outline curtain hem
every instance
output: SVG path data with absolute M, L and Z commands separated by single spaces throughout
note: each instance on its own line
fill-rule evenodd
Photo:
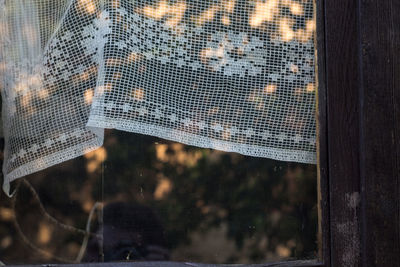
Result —
M 10 193 L 10 183 L 15 180 L 24 176 L 43 170 L 47 168 L 55 165 L 75 158 L 97 149 L 102 146 L 103 142 L 103 138 L 98 138 L 82 144 L 76 145 L 55 153 L 46 156 L 27 163 L 15 169 L 8 174 L 4 172 L 4 177 L 3 190 L 9 197 L 13 196 Z
M 234 152 L 249 156 L 269 158 L 275 160 L 312 164 L 316 164 L 316 152 L 311 152 L 264 147 L 253 145 L 235 143 L 197 135 L 174 129 L 158 126 L 151 125 L 135 121 L 133 125 L 132 121 L 120 119 L 109 119 L 101 116 L 91 115 L 87 125 L 89 127 L 97 127 L 107 129 L 114 129 L 153 136 L 198 147 L 215 149 L 230 152 Z

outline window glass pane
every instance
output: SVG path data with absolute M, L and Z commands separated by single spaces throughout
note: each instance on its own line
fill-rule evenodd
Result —
M 73 160 L 68 161 L 18 180 L 13 185 L 17 193 L 10 199 L 0 192 L 0 261 L 6 264 L 32 264 L 119 261 L 176 261 L 210 263 L 257 263 L 301 259 L 315 259 L 317 254 L 317 182 L 315 165 L 284 162 L 189 146 L 152 137 L 119 131 L 107 130 L 105 136 L 104 147 Z M 312 1 L 281 1 L 251 0 L 249 6 L 264 10 L 282 2 L 281 20 L 267 18 L 275 15 L 269 12 L 254 13 L 253 26 L 262 32 L 265 25 L 277 31 L 278 35 L 270 38 L 302 39 L 306 42 L 311 41 L 315 27 L 312 21 L 305 20 L 301 3 L 305 3 L 306 9 L 311 12 Z M 311 59 L 304 62 L 291 62 L 282 60 L 283 67 L 289 74 L 288 79 L 304 78 L 298 68 L 306 68 L 309 74 L 313 72 Z M 288 115 L 283 123 L 301 128 L 305 120 L 313 120 L 312 111 L 305 109 L 298 114 L 293 115 L 291 110 L 284 110 Z M 303 88 L 295 88 L 291 100 L 294 105 L 304 97 L 313 101 L 315 87 L 312 80 Z M 211 54 L 211 50 L 202 54 L 202 61 L 223 64 L 221 47 Z M 166 6 L 176 13 L 172 6 L 179 6 L 180 1 L 169 1 L 172 5 L 164 5 L 167 1 L 139 0 L 135 4 L 152 3 L 160 8 L 161 14 Z M 205 22 L 215 17 L 221 21 L 220 27 L 226 27 L 230 19 L 212 8 L 210 14 L 204 13 Z M 267 99 L 280 88 L 275 84 L 265 85 L 260 82 L 259 89 Z M 242 57 L 243 51 L 231 45 L 230 56 L 233 61 Z M 214 7 L 214 3 L 225 3 L 227 9 L 234 1 L 204 1 L 204 5 Z M 247 101 L 252 102 L 257 110 L 260 99 L 251 94 Z M 249 40 L 241 38 L 238 43 L 247 45 Z M 90 1 L 83 0 L 81 4 L 87 4 L 90 12 Z M 232 23 L 243 18 L 232 16 Z M 276 105 L 277 113 L 283 112 L 281 106 Z M 140 90 L 136 98 L 143 98 Z M 282 81 L 280 85 L 285 86 L 287 81 Z M 273 111 L 269 116 L 277 115 Z
M 88 170 L 93 164 L 89 158 L 82 157 L 77 159 L 60 164 L 56 166 L 18 180 L 13 185 L 17 190 L 16 196 L 10 199 L 1 191 L 0 208 L 0 260 L 5 264 L 71 263 L 76 261 L 85 239 L 85 230 L 89 220 L 92 227 L 98 220 L 98 213 L 94 212 L 92 218 L 88 219 L 90 213 L 96 203 L 102 203 L 102 182 L 99 174 L 88 174 Z
M 317 201 L 316 166 L 276 161 L 207 149 L 197 148 L 146 136 L 116 131 L 106 131 L 105 147 L 78 159 L 64 163 L 21 180 L 17 196 L 10 200 L 2 194 L 0 206 L 0 260 L 6 263 L 49 263 L 81 261 L 162 260 L 210 263 L 258 263 L 290 259 L 316 259 Z M 93 233 L 85 240 L 84 229 Z

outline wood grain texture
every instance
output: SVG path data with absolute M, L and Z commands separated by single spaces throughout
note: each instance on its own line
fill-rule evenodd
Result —
M 363 260 L 364 266 L 400 266 L 400 150 L 399 146 L 400 140 L 400 0 L 365 0 L 361 1 L 360 10 L 362 75 L 360 99 L 361 135 L 360 151 L 361 159 L 360 164 L 362 188 L 362 205 L 363 219 L 362 224 L 363 234 L 362 242 Z
M 337 267 L 342 266 L 361 267 L 360 248 L 360 207 L 359 203 L 360 195 L 359 148 L 359 78 L 360 74 L 359 69 L 358 14 L 357 1 L 339 0 L 325 0 L 325 47 L 327 104 L 328 150 L 329 166 L 328 175 L 329 179 L 330 231 L 330 240 L 331 266 Z
M 317 91 L 317 132 L 318 140 L 317 145 L 318 173 L 318 241 L 319 249 L 318 258 L 326 267 L 330 267 L 330 230 L 329 207 L 328 153 L 327 108 L 326 75 L 325 46 L 325 27 L 324 4 L 324 0 L 314 0 L 316 23 L 315 47 L 316 61 L 316 82 L 318 90 Z
M 337 0 L 325 0 L 325 49 L 327 105 L 328 166 L 331 250 L 331 266 L 400 266 L 400 116 L 400 0 L 361 0 L 357 1 Z

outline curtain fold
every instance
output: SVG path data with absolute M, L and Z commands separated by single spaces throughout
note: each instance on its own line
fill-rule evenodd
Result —
M 0 73 L 2 80 L 3 117 L 5 144 L 4 177 L 4 190 L 8 191 L 10 182 L 18 178 L 81 155 L 102 145 L 104 128 L 110 128 L 150 135 L 191 145 L 280 160 L 312 163 L 316 162 L 314 45 L 313 40 L 315 28 L 312 0 L 219 0 L 215 1 L 181 0 L 24 0 L 5 1 L 0 0 Z

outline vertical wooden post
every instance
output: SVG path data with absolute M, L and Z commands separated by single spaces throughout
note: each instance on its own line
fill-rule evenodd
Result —
M 330 266 L 400 266 L 400 45 L 400 0 L 325 0 L 324 20 L 325 60 L 326 72 L 324 86 L 326 90 L 328 169 L 327 176 L 329 191 L 330 240 Z
M 360 4 L 360 56 L 361 60 L 360 115 L 360 158 L 362 206 L 362 257 L 364 266 L 400 266 L 400 112 L 400 0 L 362 0 Z
M 328 152 L 327 111 L 326 71 L 325 50 L 325 29 L 324 0 L 314 0 L 316 23 L 316 29 L 317 33 L 315 37 L 316 51 L 315 49 L 316 65 L 317 98 L 317 132 L 318 138 L 317 147 L 318 169 L 318 242 L 319 246 L 318 257 L 321 262 L 323 262 L 325 267 L 330 267 L 330 229 L 329 206 L 328 160 Z
M 359 141 L 359 123 L 359 96 L 360 80 L 359 55 L 357 1 L 351 0 L 325 0 L 325 49 L 326 71 L 328 158 L 328 171 L 330 196 L 329 200 L 330 206 L 330 240 L 331 266 L 337 267 L 342 266 L 361 266 L 360 213 L 360 196 Z

